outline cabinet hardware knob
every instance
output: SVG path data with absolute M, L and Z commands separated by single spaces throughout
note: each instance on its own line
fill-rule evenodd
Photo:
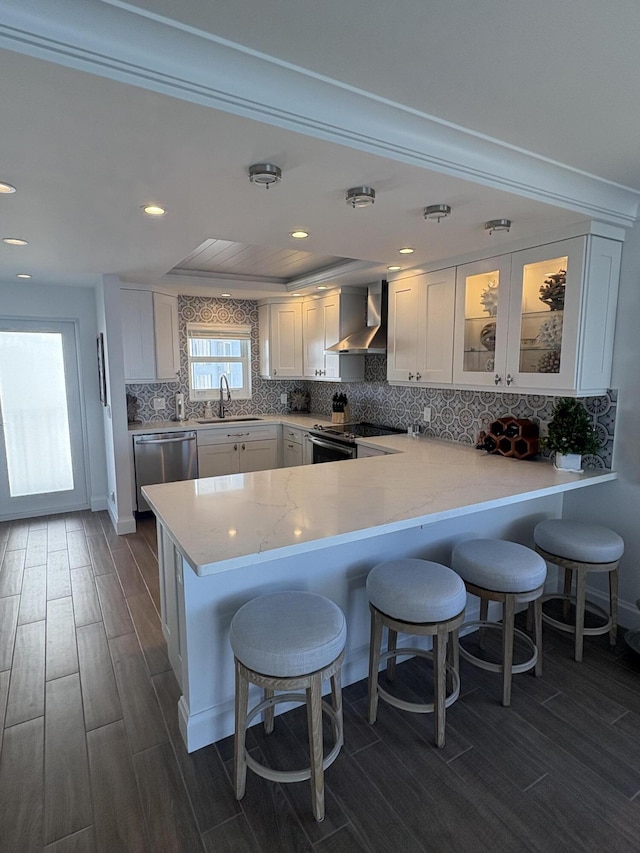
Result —
M 243 442 L 241 446 L 243 451 L 246 449 L 245 446 L 245 445 Z
M 234 444 L 234 450 L 237 451 L 238 447 L 238 445 L 236 444 Z
M 507 374 L 506 381 L 507 386 L 509 386 L 511 385 L 513 381 L 513 376 L 512 378 L 511 374 Z
M 499 385 L 502 380 L 501 377 L 497 374 L 495 374 L 494 379 L 494 380 L 495 385 Z
M 275 374 L 273 375 L 277 375 L 277 369 L 274 369 L 273 373 Z
M 416 380 L 419 381 L 420 381 L 421 377 L 421 375 L 422 374 L 418 373 L 416 375 Z
M 408 379 L 411 380 L 414 378 L 414 374 L 413 373 L 409 373 L 408 375 Z
M 290 448 L 293 448 L 293 444 L 292 443 L 288 443 L 288 445 L 286 445 Z

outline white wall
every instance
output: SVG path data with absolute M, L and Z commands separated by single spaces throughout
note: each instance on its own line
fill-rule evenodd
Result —
M 0 312 L 3 316 L 17 318 L 62 319 L 77 322 L 79 333 L 78 347 L 79 363 L 79 376 L 87 441 L 86 453 L 90 506 L 95 510 L 106 508 L 107 484 L 102 421 L 102 406 L 99 399 L 97 375 L 96 346 L 97 325 L 96 320 L 96 297 L 93 288 L 58 286 L 40 287 L 36 285 L 22 283 L 18 284 L 0 282 Z M 37 413 L 37 399 L 33 399 L 34 413 Z
M 607 525 L 618 532 L 625 540 L 625 553 L 621 564 L 620 579 L 620 622 L 627 627 L 640 627 L 640 612 L 634 604 L 640 596 L 640 315 L 640 224 L 637 224 L 624 242 L 615 340 L 612 387 L 619 392 L 614 446 L 613 467 L 619 474 L 618 480 L 595 489 L 578 490 L 565 496 L 564 515 Z M 592 575 L 591 587 L 606 591 L 606 579 Z

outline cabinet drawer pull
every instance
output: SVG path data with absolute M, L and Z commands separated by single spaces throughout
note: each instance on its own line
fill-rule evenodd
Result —
M 294 445 L 292 443 L 288 443 L 288 445 L 286 445 L 290 448 L 293 448 Z
M 244 435 L 248 435 L 251 433 L 245 432 L 237 432 L 239 433 L 227 434 L 227 437 L 240 437 Z

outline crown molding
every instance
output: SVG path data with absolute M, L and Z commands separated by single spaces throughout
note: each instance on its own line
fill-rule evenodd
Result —
M 0 33 L 0 47 L 113 79 L 272 125 L 568 209 L 620 227 L 630 227 L 638 218 L 640 193 L 433 117 L 204 32 L 115 0 L 15 0 L 4 0 Z

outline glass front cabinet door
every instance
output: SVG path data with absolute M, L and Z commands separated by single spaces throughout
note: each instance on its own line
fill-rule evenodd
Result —
M 454 381 L 468 385 L 494 386 L 498 390 L 533 393 L 549 391 L 589 394 L 602 393 L 609 387 L 621 249 L 621 243 L 594 235 L 570 239 L 459 267 L 456 285 L 456 323 Z

